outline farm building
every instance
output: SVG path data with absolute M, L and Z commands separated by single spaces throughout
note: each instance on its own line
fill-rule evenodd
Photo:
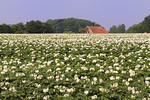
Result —
M 87 26 L 86 29 L 86 33 L 90 33 L 103 34 L 108 34 L 107 30 L 103 27 L 95 26 Z

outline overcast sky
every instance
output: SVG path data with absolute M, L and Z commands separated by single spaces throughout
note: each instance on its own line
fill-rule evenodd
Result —
M 150 15 L 150 0 L 0 0 L 0 24 L 4 23 L 9 24 L 15 24 L 21 22 L 26 23 L 27 21 L 34 20 L 46 21 L 49 19 L 69 18 L 73 17 L 74 18 L 78 18 L 85 19 L 96 22 L 104 27 L 108 30 L 113 25 L 125 24 L 127 28 L 132 25 L 140 22 L 143 21 L 144 17 Z

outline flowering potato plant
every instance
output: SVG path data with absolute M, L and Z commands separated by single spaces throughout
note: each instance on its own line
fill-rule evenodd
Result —
M 0 35 L 0 100 L 18 100 L 23 99 L 40 100 L 44 99 L 45 100 L 89 100 L 93 99 L 102 100 L 128 100 L 133 99 L 146 100 L 150 100 L 150 35 L 146 34 L 111 34 L 107 35 L 89 34 L 66 34 L 36 35 L 38 34 L 32 35 Z

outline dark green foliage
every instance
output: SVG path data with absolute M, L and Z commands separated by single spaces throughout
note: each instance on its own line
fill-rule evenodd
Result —
M 125 26 L 126 25 L 122 24 L 120 25 L 119 25 L 117 29 L 118 33 L 125 33 L 126 29 L 125 31 Z
M 3 25 L 0 25 L 0 33 L 12 33 L 12 31 L 10 25 L 5 24 L 1 24 Z
M 37 20 L 38 21 L 32 21 L 34 20 L 31 21 L 26 23 L 26 32 L 31 33 L 42 33 L 43 31 L 43 27 L 42 22 Z
M 148 32 L 149 34 L 150 30 L 150 15 L 146 17 L 145 17 L 143 21 L 141 23 L 137 24 L 134 25 L 128 28 L 127 33 L 141 33 Z
M 112 26 L 109 31 L 111 33 L 125 33 L 125 25 L 123 24 L 119 25 L 118 27 L 115 25 Z
M 53 33 L 54 32 L 52 26 L 51 25 L 47 23 L 43 23 L 43 33 Z
M 84 31 L 82 29 L 87 27 L 88 26 L 99 26 L 101 25 L 94 23 L 96 22 L 92 22 L 87 20 L 72 18 L 67 18 L 69 19 L 62 19 L 48 20 L 47 23 L 51 24 L 54 29 L 56 32 L 57 33 L 64 33 L 65 32 L 66 33 L 68 32 L 71 33 L 69 32 L 73 33 L 71 32 L 76 33 L 81 33 Z
M 146 17 L 145 16 L 143 23 L 142 21 L 142 26 L 139 28 L 141 28 L 141 32 L 150 32 L 150 15 Z
M 32 21 L 26 23 L 26 32 L 29 33 L 52 33 L 53 31 L 53 30 L 50 24 L 46 23 L 43 23 L 40 21 L 39 20 L 35 21 L 32 20 Z
M 139 33 L 140 31 L 140 25 L 142 24 L 136 24 L 128 28 L 129 29 L 125 32 L 128 33 Z
M 14 24 L 11 26 L 13 33 L 25 33 L 25 27 L 23 23 L 21 21 L 20 23 Z
M 79 33 L 85 33 L 86 31 L 86 29 L 84 28 L 79 28 Z
M 117 29 L 116 25 L 114 25 L 110 28 L 109 32 L 112 33 L 117 33 Z

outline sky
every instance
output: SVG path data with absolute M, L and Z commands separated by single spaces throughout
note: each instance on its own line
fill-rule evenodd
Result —
M 0 0 L 0 24 L 6 23 L 7 24 L 15 24 L 21 22 L 25 23 L 24 24 L 28 21 L 33 20 L 39 20 L 43 22 L 47 21 L 49 19 L 70 18 L 76 18 L 89 20 L 97 23 L 109 30 L 112 25 L 114 25 L 125 24 L 126 28 L 143 21 L 146 16 L 150 15 L 150 0 Z

